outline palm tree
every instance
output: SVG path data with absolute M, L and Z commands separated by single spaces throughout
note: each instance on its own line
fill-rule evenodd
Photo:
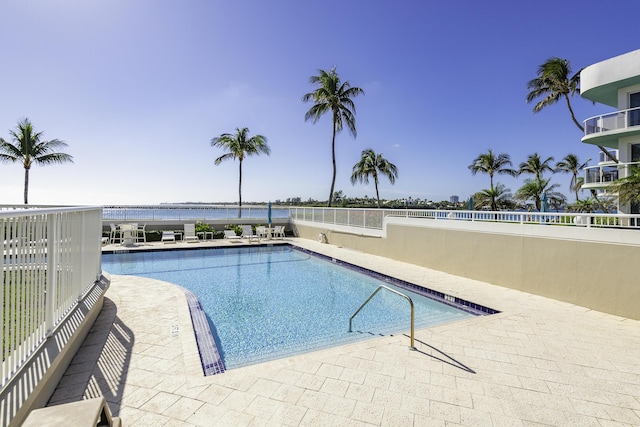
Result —
M 588 162 L 592 159 L 589 159 L 583 163 L 580 162 L 577 155 L 573 154 L 568 154 L 560 161 L 556 165 L 556 171 L 565 172 L 570 172 L 572 176 L 570 183 L 570 187 L 575 193 L 576 198 L 576 202 L 579 201 L 579 192 L 583 183 L 579 181 L 578 172 L 588 166 Z
M 628 176 L 617 180 L 610 184 L 607 188 L 607 192 L 610 193 L 617 194 L 618 204 L 640 204 L 640 166 L 635 165 L 630 168 Z
M 361 183 L 368 184 L 369 180 L 369 175 L 373 177 L 376 193 L 377 203 L 377 207 L 380 208 L 380 202 L 378 186 L 379 180 L 379 175 L 386 175 L 393 186 L 398 175 L 397 167 L 382 156 L 383 154 L 375 153 L 373 149 L 366 149 L 362 151 L 360 161 L 354 165 L 352 169 L 351 181 L 353 185 L 358 181 Z
M 473 195 L 474 208 L 477 209 L 481 208 L 488 205 L 493 212 L 499 209 L 512 209 L 516 207 L 516 204 L 513 200 L 511 191 L 499 182 L 493 189 L 485 189 L 478 192 Z
M 543 161 L 540 157 L 538 153 L 533 153 L 527 157 L 527 160 L 519 165 L 519 174 L 525 173 L 529 173 L 535 175 L 535 179 L 538 181 L 542 180 L 543 173 L 546 171 L 554 172 L 554 169 L 549 164 L 555 159 L 552 157 L 548 157 Z
M 228 152 L 215 159 L 215 165 L 219 165 L 223 161 L 229 159 L 233 160 L 238 159 L 239 163 L 239 184 L 238 188 L 239 194 L 239 203 L 238 218 L 241 218 L 242 204 L 242 164 L 244 159 L 249 156 L 263 154 L 270 155 L 270 148 L 267 143 L 267 138 L 261 135 L 255 135 L 249 138 L 249 129 L 245 127 L 243 128 L 236 128 L 236 133 L 232 134 L 224 133 L 217 137 L 211 138 L 211 146 L 221 148 Z
M 560 184 L 550 184 L 551 179 L 526 179 L 523 185 L 516 193 L 515 197 L 520 200 L 524 201 L 533 200 L 536 210 L 541 211 L 542 205 L 542 196 L 545 192 L 548 198 L 563 200 L 565 196 L 555 190 Z M 560 202 L 555 200 L 554 204 L 558 204 Z
M 0 161 L 5 162 L 22 162 L 25 170 L 24 187 L 24 205 L 28 204 L 29 171 L 34 163 L 43 165 L 56 164 L 61 164 L 67 162 L 73 163 L 73 157 L 68 154 L 54 151 L 68 145 L 62 141 L 57 139 L 53 139 L 49 141 L 40 141 L 44 132 L 35 132 L 31 123 L 27 117 L 18 123 L 16 130 L 9 131 L 13 141 L 13 144 L 0 138 Z
M 556 103 L 564 98 L 573 122 L 579 128 L 581 132 L 584 132 L 584 127 L 578 122 L 576 118 L 570 102 L 570 96 L 581 93 L 579 87 L 581 70 L 572 75 L 571 67 L 568 60 L 556 57 L 552 57 L 538 67 L 537 77 L 529 81 L 527 86 L 530 91 L 527 96 L 527 103 L 530 103 L 539 98 L 543 98 L 534 105 L 533 112 L 536 113 L 548 106 Z M 613 161 L 617 163 L 617 159 L 603 147 L 598 144 L 598 148 L 603 152 Z
M 357 136 L 355 121 L 355 105 L 352 99 L 365 92 L 359 87 L 351 87 L 349 81 L 341 82 L 334 66 L 329 72 L 323 70 L 319 70 L 319 75 L 315 76 L 311 76 L 309 80 L 311 84 L 317 87 L 314 91 L 306 94 L 302 98 L 302 102 L 314 102 L 313 106 L 305 113 L 305 121 L 311 120 L 314 124 L 326 113 L 331 111 L 332 117 L 332 154 L 333 172 L 331 185 L 327 207 L 331 206 L 335 183 L 336 175 L 335 140 L 337 133 L 341 132 L 345 124 L 354 138 Z
M 488 194 L 491 195 L 496 194 L 495 191 L 497 187 L 494 187 L 493 178 L 495 174 L 504 174 L 512 176 L 516 176 L 517 172 L 509 167 L 512 163 L 508 154 L 502 153 L 495 155 L 491 149 L 486 153 L 480 154 L 468 167 L 474 175 L 479 172 L 487 173 L 490 177 L 490 186 Z M 491 209 L 495 211 L 497 208 L 497 204 L 495 199 L 491 199 Z

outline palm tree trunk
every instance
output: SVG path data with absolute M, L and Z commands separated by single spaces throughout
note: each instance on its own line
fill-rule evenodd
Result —
M 238 218 L 242 218 L 242 197 L 241 193 L 242 179 L 242 161 L 240 158 L 239 163 L 239 185 L 238 189 L 239 193 L 239 201 Z
M 29 174 L 29 169 L 25 167 L 24 191 L 24 204 L 27 205 L 28 203 L 28 194 Z
M 578 122 L 576 118 L 573 110 L 570 104 L 570 102 L 569 98 L 565 93 L 565 97 L 568 109 L 569 109 L 571 117 L 573 121 L 580 130 L 580 131 L 584 133 L 584 127 Z M 600 150 L 612 161 L 618 164 L 618 160 L 605 148 L 603 146 L 597 145 Z
M 333 172 L 331 186 L 328 201 L 327 207 L 331 207 L 332 203 L 332 199 L 334 190 L 336 175 L 336 171 L 337 167 L 336 166 L 335 149 L 336 127 L 336 118 L 334 113 L 333 123 L 332 146 L 332 156 Z
M 377 207 L 380 208 L 380 201 L 378 187 L 378 181 L 377 176 L 374 176 L 374 180 L 376 192 L 377 202 Z

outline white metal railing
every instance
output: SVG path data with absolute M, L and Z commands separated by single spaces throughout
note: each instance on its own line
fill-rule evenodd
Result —
M 238 220 L 238 206 L 191 204 L 166 204 L 162 205 L 133 205 L 103 206 L 103 221 L 148 221 L 181 220 L 199 221 L 222 220 Z M 268 215 L 268 206 L 247 205 L 242 207 L 242 219 L 266 219 Z M 272 206 L 272 219 L 286 219 L 290 216 L 288 207 L 280 207 Z
M 622 178 L 629 176 L 631 167 L 640 165 L 640 162 L 632 162 L 628 163 L 621 163 L 605 165 L 599 165 L 587 167 L 584 168 L 584 181 L 583 185 L 586 186 L 594 184 L 608 184 Z
M 0 290 L 0 308 L 2 347 L 1 386 L 5 385 L 72 309 L 101 274 L 101 248 L 102 210 L 98 207 L 76 208 L 22 209 L 16 210 L 0 209 L 0 248 L 3 252 L 2 283 Z
M 624 129 L 631 127 L 640 125 L 640 107 L 627 109 L 592 117 L 584 120 L 584 130 L 585 136 L 600 133 Z
M 460 221 L 496 222 L 542 225 L 583 226 L 589 228 L 625 228 L 640 229 L 640 215 L 595 213 L 555 212 L 480 211 L 452 210 L 421 210 L 401 209 L 397 210 L 305 207 L 291 207 L 291 216 L 292 220 L 300 220 L 327 224 L 369 229 L 382 230 L 384 217 L 422 218 L 426 219 Z

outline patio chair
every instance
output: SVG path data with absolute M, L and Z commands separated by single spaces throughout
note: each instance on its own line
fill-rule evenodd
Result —
M 161 243 L 162 242 L 166 244 L 167 243 L 176 243 L 175 235 L 175 231 L 162 231 Z
M 284 239 L 285 235 L 285 226 L 275 226 L 273 232 L 273 237 L 276 238 L 280 237 L 278 238 Z
M 198 242 L 199 240 L 196 234 L 195 229 L 195 224 L 184 224 L 184 232 L 183 241 L 190 242 Z
M 120 243 L 122 239 L 121 240 L 121 235 L 120 231 L 116 225 L 112 223 L 111 225 L 110 223 L 110 230 L 109 243 L 111 244 L 115 244 L 116 242 Z
M 224 230 L 224 239 L 226 239 L 238 241 L 241 239 L 241 236 L 236 235 L 235 231 L 231 230 Z
M 247 238 L 250 243 L 253 239 L 258 239 L 258 237 L 255 233 L 254 235 L 251 225 L 241 225 L 242 230 L 242 234 L 241 237 L 243 238 Z
M 266 238 L 268 233 L 265 226 L 257 226 L 256 229 L 256 234 L 259 240 L 262 238 Z
M 143 226 L 138 225 L 136 231 L 136 243 L 137 243 L 141 242 L 146 243 L 146 223 L 142 225 Z

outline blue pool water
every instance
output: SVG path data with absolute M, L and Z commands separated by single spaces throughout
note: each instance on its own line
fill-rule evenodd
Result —
M 193 292 L 199 299 L 215 338 L 219 353 L 227 369 L 233 368 L 370 337 L 398 333 L 408 333 L 410 328 L 410 304 L 403 298 L 383 290 L 353 319 L 353 332 L 348 332 L 349 318 L 379 285 L 383 284 L 410 296 L 415 304 L 415 328 L 435 325 L 472 316 L 469 312 L 399 288 L 386 281 L 380 280 L 288 246 L 272 247 L 226 248 L 104 254 L 102 263 L 103 269 L 112 274 L 144 276 L 177 284 Z

